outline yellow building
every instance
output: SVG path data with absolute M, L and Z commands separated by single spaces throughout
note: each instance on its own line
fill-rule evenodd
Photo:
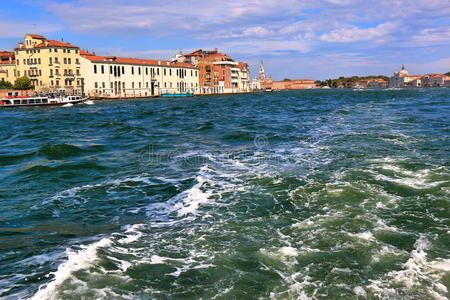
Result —
M 80 71 L 80 51 L 79 47 L 61 41 L 49 40 L 40 35 L 28 34 L 15 50 L 16 66 L 16 72 L 15 77 L 28 76 L 38 92 L 63 92 L 69 94 L 80 94 L 82 89 L 82 79 Z
M 16 66 L 15 63 L 15 57 L 14 52 L 2 51 L 0 51 L 0 80 L 8 81 L 12 84 L 14 84 L 16 78 L 15 73 Z

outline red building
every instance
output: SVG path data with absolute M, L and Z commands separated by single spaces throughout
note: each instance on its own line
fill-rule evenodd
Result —
M 207 51 L 200 49 L 188 54 L 180 54 L 175 57 L 177 61 L 190 63 L 199 67 L 199 85 L 202 93 L 229 93 L 246 91 L 248 88 L 249 69 L 247 64 L 237 62 L 232 58 L 226 54 L 220 53 L 217 48 L 211 51 Z

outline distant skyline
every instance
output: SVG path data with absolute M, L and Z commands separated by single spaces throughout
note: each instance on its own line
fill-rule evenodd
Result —
M 0 12 L 0 50 L 12 50 L 26 33 L 42 34 L 51 39 L 64 40 L 102 55 L 113 55 L 129 57 L 169 59 L 181 50 L 187 52 L 200 48 L 205 49 L 216 48 L 238 60 L 249 62 L 253 77 L 257 75 L 260 60 L 264 60 L 266 75 L 272 75 L 275 79 L 296 78 L 326 79 L 354 75 L 390 75 L 404 64 L 411 74 L 436 73 L 450 72 L 450 0 L 444 0 L 302 0 L 298 1 L 290 0 L 206 1 L 102 0 L 8 0 L 3 3 Z

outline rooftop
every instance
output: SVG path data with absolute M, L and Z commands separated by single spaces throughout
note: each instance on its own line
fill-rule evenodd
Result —
M 126 58 L 111 56 L 97 56 L 91 53 L 84 51 L 80 51 L 80 54 L 85 58 L 93 62 L 112 62 L 122 64 L 148 65 L 153 66 L 167 66 L 176 67 L 193 68 L 197 68 L 189 63 L 172 63 L 168 61 L 160 60 L 136 59 L 138 58 Z

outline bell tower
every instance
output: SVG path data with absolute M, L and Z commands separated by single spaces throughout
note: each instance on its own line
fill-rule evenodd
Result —
M 259 78 L 260 80 L 264 80 L 266 78 L 265 73 L 264 65 L 262 59 L 260 64 L 259 71 Z

